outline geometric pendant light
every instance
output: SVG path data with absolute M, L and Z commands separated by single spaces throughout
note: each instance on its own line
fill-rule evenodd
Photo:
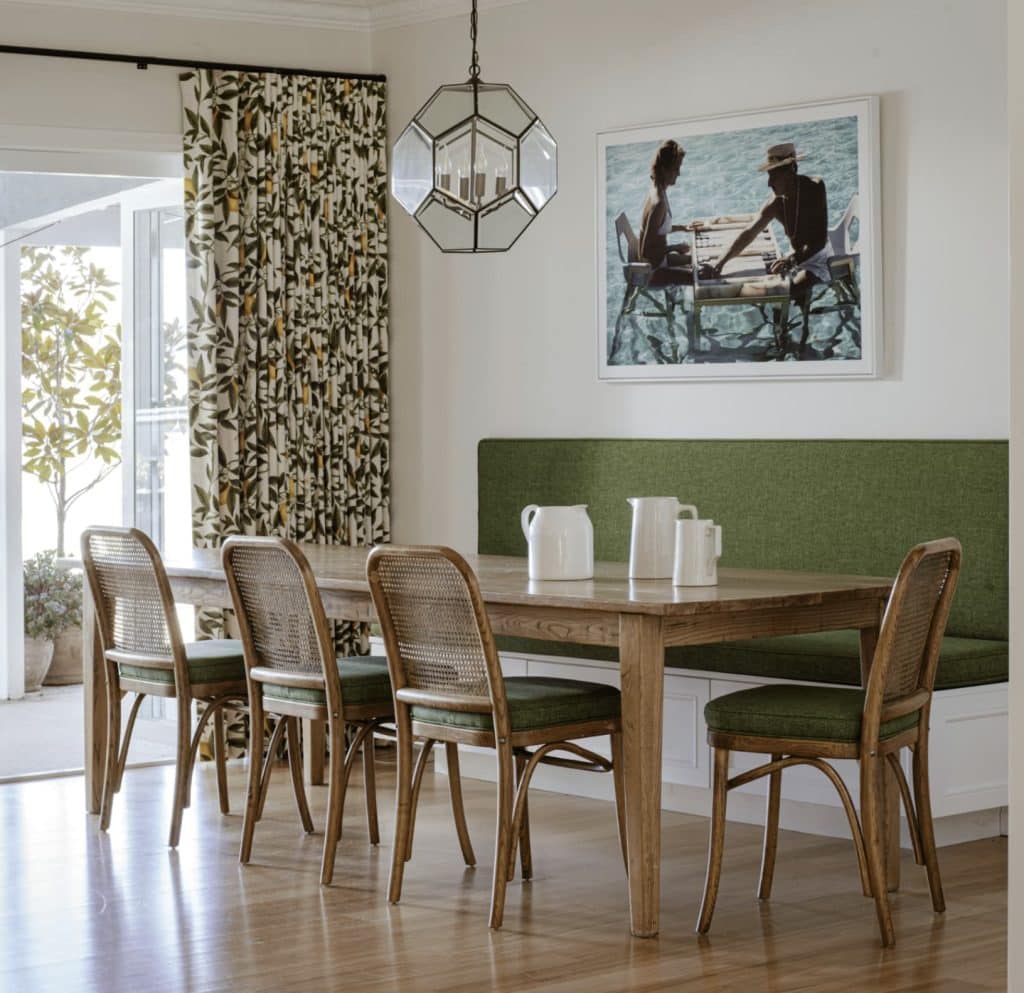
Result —
M 482 83 L 477 51 L 477 0 L 472 0 L 471 26 L 472 60 L 468 81 L 440 87 L 414 116 L 393 147 L 391 192 L 443 252 L 482 253 L 508 250 L 557 191 L 557 143 L 537 116 L 510 85 Z

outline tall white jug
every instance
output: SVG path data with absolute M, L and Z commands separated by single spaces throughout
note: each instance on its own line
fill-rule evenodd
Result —
M 675 523 L 680 509 L 679 501 L 674 497 L 631 497 L 626 499 L 633 509 L 629 566 L 629 577 L 636 579 L 651 579 L 672 578 L 673 566 Z

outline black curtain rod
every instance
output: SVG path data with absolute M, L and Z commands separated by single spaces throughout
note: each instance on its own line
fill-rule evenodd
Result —
M 172 59 L 159 57 L 130 55 L 7 45 L 0 45 L 0 54 L 8 54 L 88 60 L 132 64 L 138 69 L 145 70 L 151 65 L 177 68 L 223 70 L 251 73 L 273 73 L 281 75 L 297 75 L 324 78 L 339 78 L 383 82 L 387 80 L 383 74 L 365 74 L 334 72 L 321 70 L 286 68 Z

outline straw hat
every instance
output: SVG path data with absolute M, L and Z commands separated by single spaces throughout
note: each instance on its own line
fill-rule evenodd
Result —
M 794 143 L 788 142 L 772 146 L 767 150 L 766 161 L 757 167 L 758 171 L 768 171 L 803 160 L 806 156 L 802 154 L 798 155 Z

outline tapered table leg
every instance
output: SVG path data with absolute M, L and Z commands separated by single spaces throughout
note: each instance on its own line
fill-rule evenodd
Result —
M 621 614 L 620 618 L 619 643 L 622 695 L 626 829 L 628 849 L 631 932 L 636 937 L 652 937 L 658 934 L 660 903 L 660 856 L 664 649 L 661 617 L 636 614 Z
M 886 873 L 889 891 L 893 892 L 899 890 L 900 880 L 900 796 L 897 781 L 887 762 L 882 764 L 881 786 L 879 802 L 884 824 L 883 834 L 886 850 Z M 876 627 L 860 629 L 860 645 L 862 685 L 866 686 L 880 630 Z
M 304 773 L 307 784 L 319 786 L 326 783 L 325 770 L 326 738 L 325 721 L 303 719 L 302 724 L 303 753 Z M 344 750 L 344 741 L 339 745 Z
M 107 735 L 107 709 L 104 666 L 94 606 L 88 582 L 84 583 L 82 631 L 83 643 L 84 769 L 86 810 L 95 815 L 100 812 L 103 786 Z

